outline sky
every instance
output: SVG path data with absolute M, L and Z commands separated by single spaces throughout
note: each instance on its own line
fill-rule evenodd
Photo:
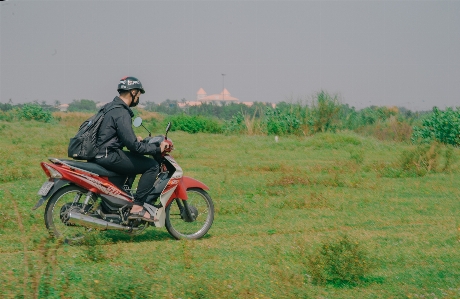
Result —
M 267 1 L 173 1 L 8 1 L 0 2 L 0 102 L 22 103 L 36 101 L 69 103 L 74 100 L 89 99 L 98 102 L 109 102 L 117 95 L 116 88 L 120 78 L 132 75 L 140 79 L 146 91 L 140 100 L 160 103 L 165 99 L 195 101 L 197 91 L 202 88 L 209 94 L 220 93 L 224 87 L 235 97 L 248 102 L 311 102 L 316 94 L 322 90 L 338 97 L 342 103 L 361 109 L 372 105 L 405 107 L 414 111 L 429 110 L 434 106 L 441 108 L 460 106 L 460 0 L 450 1 L 291 1 L 287 0 Z

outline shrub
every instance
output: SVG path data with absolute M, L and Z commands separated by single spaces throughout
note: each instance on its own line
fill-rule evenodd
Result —
M 225 121 L 223 129 L 225 133 L 242 133 L 246 131 L 247 130 L 245 122 L 245 117 L 242 112 L 239 112 L 232 116 L 232 117 L 229 121 Z
M 420 177 L 432 172 L 443 172 L 451 170 L 453 164 L 457 158 L 454 154 L 453 147 L 444 145 L 441 143 L 435 141 L 430 144 L 420 144 L 413 148 L 408 150 L 404 150 L 398 162 L 382 165 L 376 168 L 379 174 L 385 177 L 393 178 L 406 177 Z
M 394 116 L 390 116 L 387 120 L 383 121 L 377 121 L 375 124 L 363 126 L 355 129 L 356 132 L 365 136 L 371 136 L 376 138 L 379 140 L 390 140 L 399 142 L 403 142 L 405 141 L 410 142 L 412 133 L 412 126 L 406 121 L 398 118 Z
M 301 125 L 302 123 L 296 114 L 291 110 L 282 110 L 277 108 L 275 109 L 267 108 L 265 114 L 265 123 L 266 129 L 268 134 L 278 135 L 295 134 L 300 132 Z
M 316 101 L 312 105 L 311 112 L 311 116 L 309 120 L 310 127 L 312 132 L 323 132 L 332 131 L 334 132 L 337 128 L 339 120 L 338 118 L 341 107 L 337 95 L 333 96 L 329 95 L 326 91 L 320 91 L 316 96 Z
M 51 122 L 53 119 L 52 113 L 49 111 L 44 110 L 40 105 L 34 104 L 25 104 L 18 112 L 19 117 L 28 120 L 34 120 L 46 122 Z
M 460 145 L 460 106 L 455 109 L 447 108 L 446 111 L 442 111 L 435 107 L 434 107 L 431 115 L 422 121 L 422 127 L 415 126 L 413 129 L 412 141 L 419 141 L 427 143 L 435 141 L 456 146 Z
M 190 116 L 183 114 L 177 115 L 166 118 L 165 121 L 166 122 L 170 121 L 172 124 L 171 131 L 180 130 L 190 133 L 196 133 L 200 132 L 211 133 L 222 133 L 222 126 L 216 119 L 200 116 Z
M 14 108 L 13 110 L 5 111 L 7 112 L 0 111 L 0 121 L 5 121 L 10 122 L 14 121 L 17 117 L 17 112 Z
M 422 176 L 430 172 L 440 172 L 449 170 L 449 169 L 454 161 L 453 148 L 449 146 L 445 146 L 438 142 L 435 141 L 430 144 L 420 144 L 415 149 L 404 151 L 401 158 L 401 167 L 403 171 L 417 174 L 418 176 Z M 440 163 L 443 161 L 443 165 Z
M 355 285 L 359 283 L 370 270 L 372 268 L 372 264 L 368 255 L 361 247 L 359 243 L 355 241 L 351 241 L 346 235 L 337 240 L 329 242 L 322 245 L 317 253 L 310 256 L 307 262 L 312 282 L 316 284 L 324 284 L 331 283 L 338 286 L 345 285 Z

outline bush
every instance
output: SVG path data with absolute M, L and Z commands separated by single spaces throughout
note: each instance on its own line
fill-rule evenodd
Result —
M 19 118 L 25 119 L 28 120 L 34 120 L 46 122 L 51 122 L 53 119 L 52 113 L 49 111 L 44 110 L 40 105 L 34 104 L 25 104 L 19 111 L 18 109 L 18 114 Z
M 430 144 L 423 144 L 419 145 L 413 150 L 407 150 L 403 152 L 401 159 L 401 167 L 406 172 L 416 173 L 418 176 L 422 176 L 430 172 L 440 172 L 448 170 L 453 162 L 453 148 L 448 146 L 447 147 L 435 141 Z M 441 165 L 441 161 L 444 161 L 444 165 Z
M 243 113 L 239 112 L 232 116 L 232 117 L 229 121 L 225 121 L 223 130 L 227 133 L 240 133 L 247 132 L 247 128 L 245 122 L 245 117 Z
M 352 241 L 346 236 L 336 240 L 322 245 L 318 253 L 314 254 L 309 257 L 307 262 L 312 282 L 316 284 L 323 284 L 331 283 L 338 286 L 345 285 L 355 285 L 359 283 L 369 271 L 372 267 L 368 254 L 362 249 L 358 242 Z
M 410 142 L 412 133 L 412 126 L 406 121 L 398 118 L 394 116 L 390 116 L 387 120 L 383 121 L 378 121 L 374 124 L 359 127 L 354 131 L 365 136 L 371 136 L 376 138 L 379 140 L 390 140 L 400 142 Z
M 419 141 L 429 143 L 435 141 L 456 146 L 460 146 L 460 107 L 457 107 L 455 111 L 451 108 L 447 108 L 446 111 L 442 111 L 435 107 L 434 107 L 431 115 L 422 121 L 422 127 L 415 126 L 413 130 L 412 141 L 416 142 Z
M 326 91 L 320 91 L 316 96 L 316 103 L 313 103 L 311 110 L 311 118 L 309 119 L 309 123 L 312 132 L 324 132 L 331 131 L 333 132 L 337 129 L 339 121 L 339 113 L 341 107 L 337 95 L 333 96 L 329 95 Z
M 266 129 L 268 134 L 277 135 L 295 134 L 300 132 L 302 122 L 295 113 L 294 111 L 290 110 L 282 110 L 277 108 L 275 109 L 267 108 L 265 114 L 265 123 Z
M 183 115 L 178 115 L 169 117 L 165 119 L 165 123 L 169 121 L 172 122 L 171 131 L 180 130 L 190 133 L 196 133 L 200 132 L 209 133 L 222 133 L 222 125 L 218 121 L 214 119 L 201 116 L 190 116 L 182 114 Z
M 17 117 L 17 111 L 13 109 L 14 110 L 5 111 L 7 112 L 0 111 L 0 121 L 5 121 L 10 122 L 14 121 Z
M 385 177 L 393 178 L 406 177 L 417 177 L 424 176 L 429 173 L 451 171 L 453 165 L 457 158 L 454 154 L 454 148 L 449 145 L 445 145 L 435 141 L 430 144 L 420 144 L 412 149 L 406 150 L 403 151 L 399 161 L 394 163 L 381 165 L 376 168 L 379 174 Z

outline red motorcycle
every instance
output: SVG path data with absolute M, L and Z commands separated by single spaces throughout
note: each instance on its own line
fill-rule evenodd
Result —
M 48 159 L 51 163 L 42 162 L 41 166 L 48 178 L 38 192 L 41 197 L 32 210 L 35 210 L 48 200 L 44 215 L 45 225 L 52 236 L 63 239 L 68 243 L 75 243 L 81 241 L 87 232 L 95 229 L 102 230 L 117 230 L 132 234 L 139 234 L 152 224 L 156 227 L 166 226 L 167 231 L 176 239 L 197 239 L 203 237 L 211 227 L 214 217 L 214 206 L 211 198 L 205 190 L 210 190 L 206 185 L 192 178 L 184 176 L 181 168 L 169 153 L 174 149 L 172 140 L 167 137 L 171 124 L 166 127 L 166 134 L 153 137 L 147 137 L 143 142 L 159 144 L 163 141 L 167 142 L 169 146 L 162 155 L 160 163 L 160 172 L 143 207 L 153 216 L 155 221 L 150 223 L 139 219 L 129 220 L 128 216 L 134 201 L 132 185 L 135 178 L 109 171 L 95 163 L 53 158 Z M 142 125 L 142 119 L 138 117 L 133 122 L 135 127 Z

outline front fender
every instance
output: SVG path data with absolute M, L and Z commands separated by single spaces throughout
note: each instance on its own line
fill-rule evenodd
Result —
M 209 187 L 208 187 L 203 183 L 197 180 L 190 177 L 184 176 L 174 191 L 173 195 L 172 195 L 171 199 L 175 198 L 179 198 L 183 200 L 184 200 L 188 199 L 186 191 L 190 188 L 199 188 L 205 190 L 209 190 Z
M 204 190 L 209 190 L 209 187 L 208 187 L 203 183 L 197 180 L 190 177 L 184 176 L 182 179 L 186 189 L 193 188 L 200 188 Z
M 66 180 L 54 179 L 54 184 L 53 186 L 46 196 L 42 196 L 38 201 L 34 207 L 33 206 L 32 210 L 35 210 L 41 206 L 47 200 L 58 190 L 65 185 L 66 185 L 70 182 Z

